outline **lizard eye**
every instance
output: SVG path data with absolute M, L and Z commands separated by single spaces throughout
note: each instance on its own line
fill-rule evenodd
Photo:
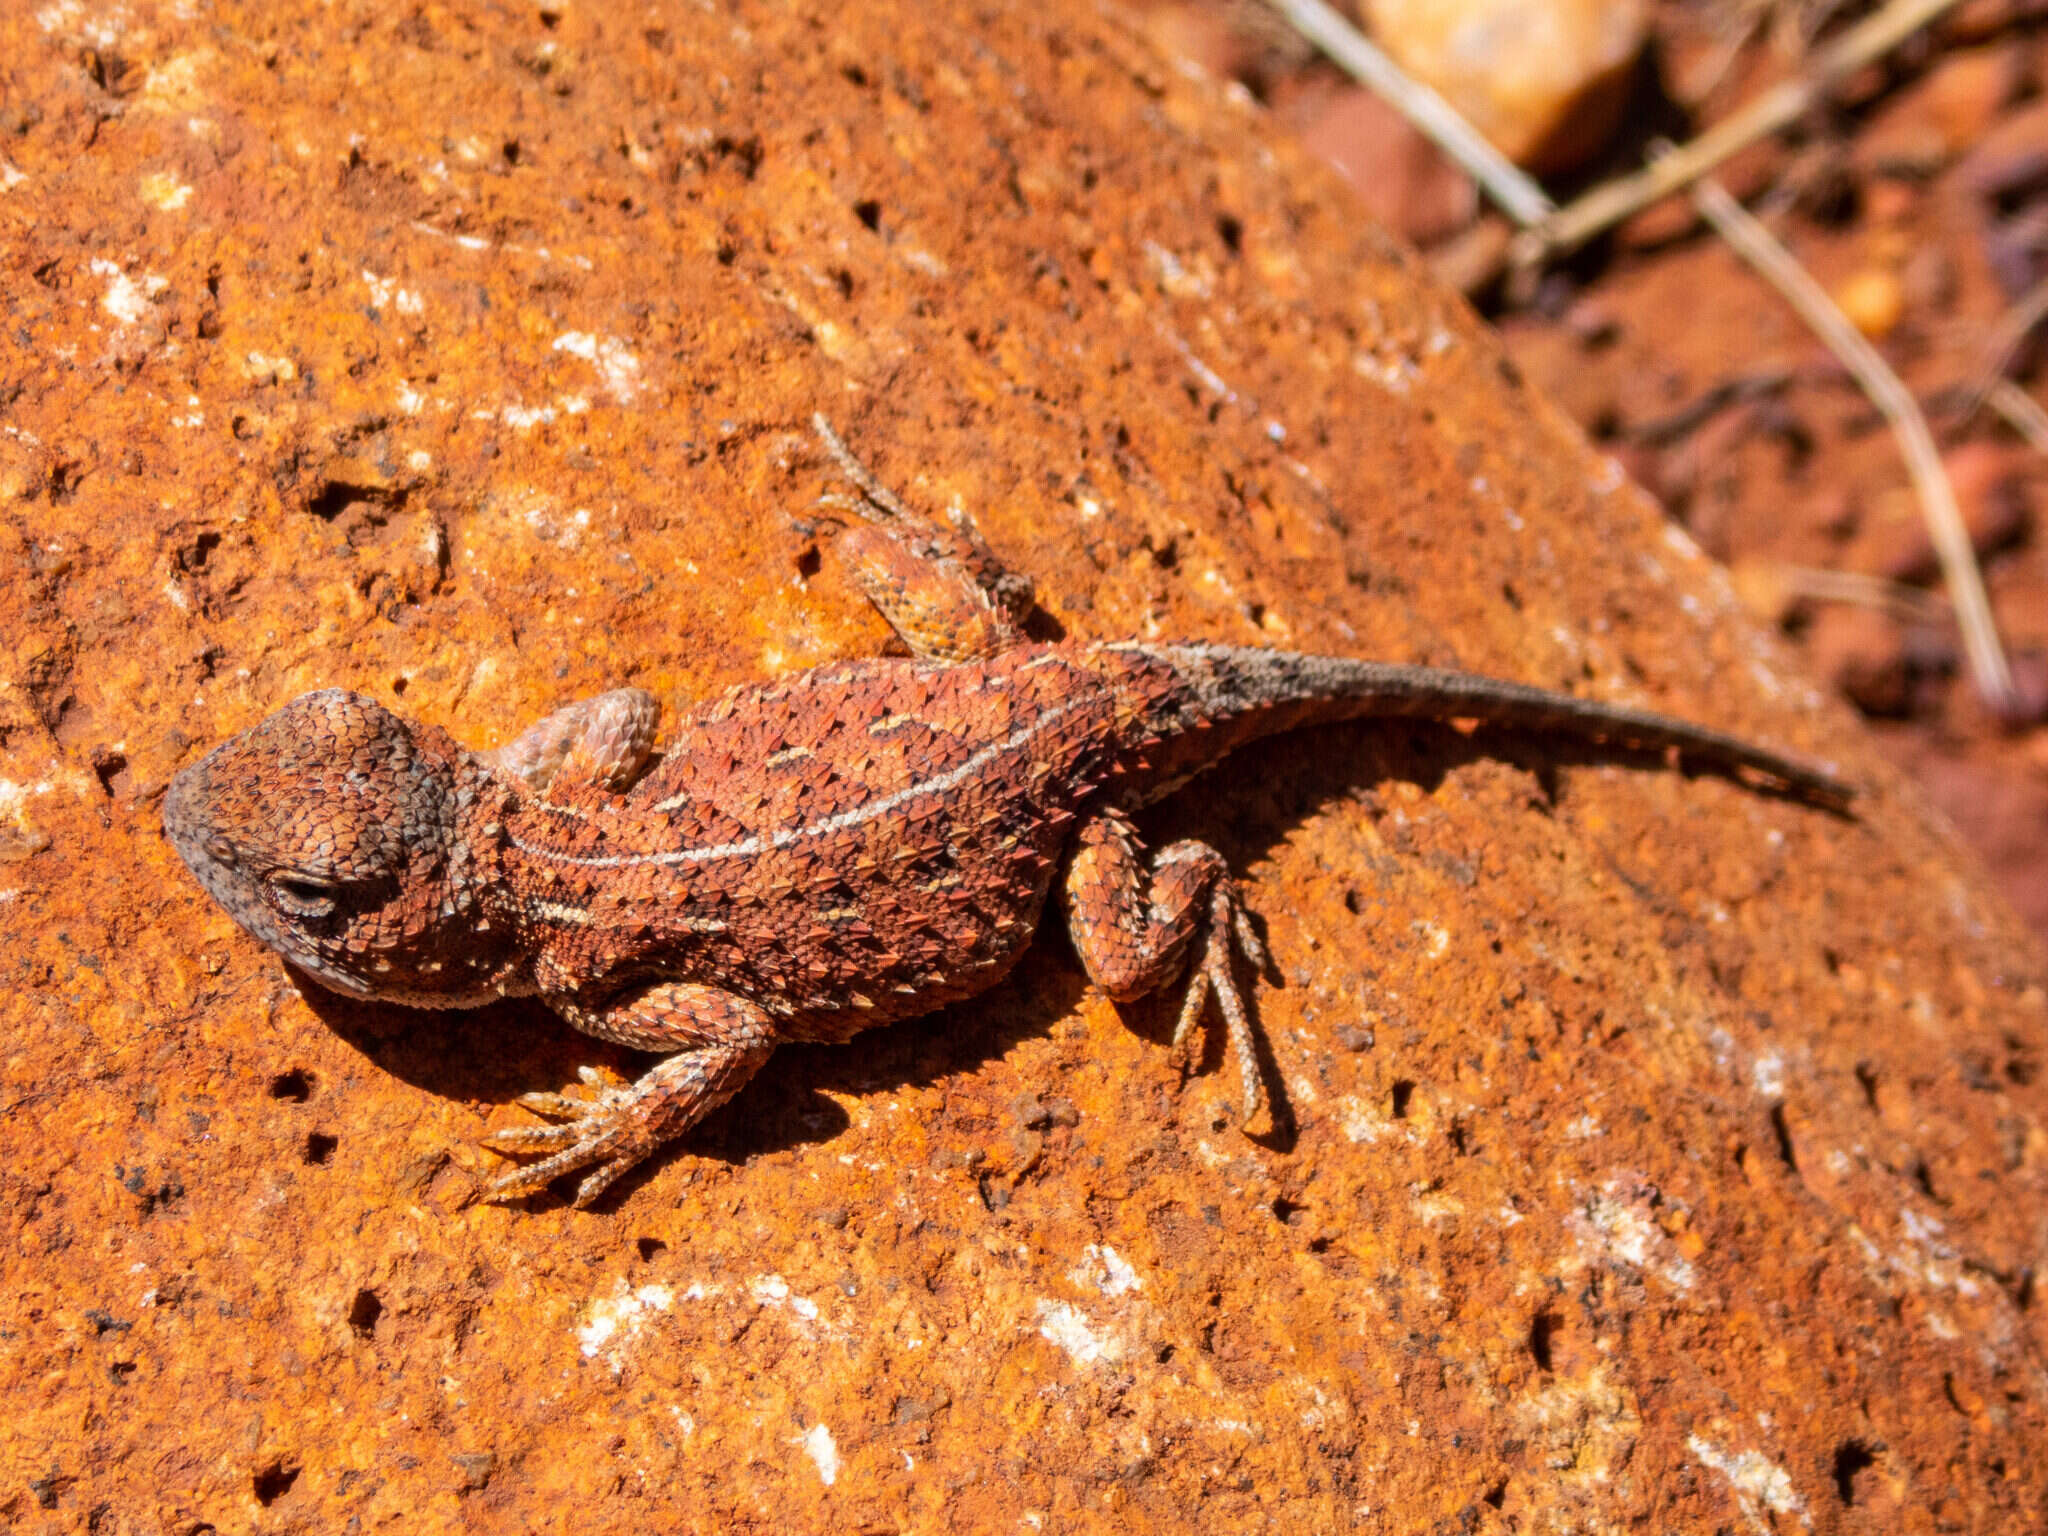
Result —
M 268 883 L 269 891 L 275 905 L 291 916 L 307 919 L 325 917 L 333 914 L 337 906 L 334 890 L 331 886 L 304 877 L 280 875 L 272 878 Z

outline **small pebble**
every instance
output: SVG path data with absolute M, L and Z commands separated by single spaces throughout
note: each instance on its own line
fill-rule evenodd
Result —
M 1866 268 L 1854 274 L 1836 290 L 1835 299 L 1842 312 L 1862 334 L 1873 340 L 1884 338 L 1896 327 L 1904 312 L 1903 291 L 1896 275 L 1885 269 Z

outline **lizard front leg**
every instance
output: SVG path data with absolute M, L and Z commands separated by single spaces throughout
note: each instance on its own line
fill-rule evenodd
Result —
M 1240 1072 L 1244 1119 L 1249 1121 L 1258 1108 L 1260 1081 L 1253 1031 L 1232 973 L 1233 945 L 1257 966 L 1265 965 L 1264 951 L 1246 917 L 1233 877 L 1220 851 L 1195 839 L 1176 842 L 1156 853 L 1148 870 L 1141 862 L 1139 841 L 1126 816 L 1112 808 L 1092 812 L 1078 828 L 1063 887 L 1070 937 L 1090 978 L 1115 1001 L 1129 1001 L 1163 990 L 1187 972 L 1187 986 L 1173 1041 L 1176 1052 L 1182 1048 L 1213 992 Z
M 498 1178 L 486 1189 L 485 1198 L 497 1202 L 534 1193 L 560 1174 L 594 1164 L 600 1165 L 579 1184 L 573 1204 L 585 1208 L 626 1171 L 732 1097 L 771 1055 L 776 1038 L 772 1019 L 763 1008 L 730 992 L 691 983 L 666 981 L 602 1007 L 587 1007 L 570 998 L 549 998 L 556 1010 L 583 1032 L 637 1049 L 676 1052 L 629 1085 L 603 1088 L 593 1099 L 575 1099 L 552 1093 L 528 1093 L 517 1102 L 562 1124 L 500 1128 L 483 1139 L 501 1152 L 551 1154 Z M 603 1083 L 594 1071 L 582 1072 L 585 1083 Z
M 906 646 L 920 658 L 960 663 L 988 657 L 1023 643 L 1021 624 L 1034 604 L 1030 579 L 1005 569 L 964 511 L 955 511 L 946 527 L 917 518 L 853 456 L 820 413 L 813 422 L 832 459 L 860 493 L 859 498 L 827 498 L 865 521 L 838 536 L 837 548 L 851 575 Z
M 639 775 L 651 753 L 659 720 L 659 705 L 651 694 L 638 688 L 620 688 L 576 702 L 546 716 L 504 746 L 478 755 L 489 765 L 541 794 L 585 783 L 616 790 L 625 788 Z

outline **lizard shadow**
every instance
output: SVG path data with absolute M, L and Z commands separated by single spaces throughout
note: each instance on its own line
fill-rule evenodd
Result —
M 974 1070 L 1074 1014 L 1089 984 L 1061 929 L 1054 895 L 1036 938 L 1004 980 L 972 999 L 862 1034 L 849 1045 L 788 1044 L 778 1048 L 773 1064 L 688 1135 L 628 1172 L 597 1204 L 609 1210 L 680 1155 L 743 1164 L 755 1156 L 833 1140 L 851 1127 L 850 1117 L 831 1094 L 861 1098 L 921 1087 Z M 1263 858 L 1326 805 L 1373 785 L 1402 780 L 1433 794 L 1454 769 L 1482 759 L 1510 764 L 1537 777 L 1531 812 L 1544 815 L 1561 794 L 1558 770 L 1570 766 L 1622 766 L 1662 773 L 1675 771 L 1663 754 L 1503 728 L 1467 732 L 1417 719 L 1365 721 L 1311 728 L 1251 743 L 1138 819 L 1150 847 L 1195 837 L 1218 848 L 1235 871 Z M 631 1080 L 657 1058 L 580 1034 L 537 999 L 519 999 L 468 1010 L 430 1011 L 342 997 L 287 966 L 302 999 L 324 1024 L 381 1070 L 440 1097 L 497 1104 L 574 1084 L 579 1067 L 595 1066 Z M 1267 1150 L 1285 1154 L 1298 1140 L 1299 1127 L 1268 1032 L 1254 1028 L 1259 1071 L 1270 1108 L 1269 1128 L 1245 1134 Z M 1127 1028 L 1167 1049 L 1180 1005 L 1177 987 L 1117 1009 Z M 1227 1071 L 1222 1030 L 1209 1028 L 1191 1072 Z M 1713 768 L 1685 766 L 1685 775 L 1721 777 L 1768 798 L 1805 799 Z M 566 1178 L 535 1201 L 557 1201 L 573 1180 Z M 1270 967 L 1257 978 L 1271 988 L 1286 984 Z M 1245 986 L 1246 1002 L 1257 1021 L 1256 988 Z
M 845 1108 L 830 1095 L 876 1098 L 971 1072 L 1075 1013 L 1087 985 L 1077 959 L 1033 943 L 1003 980 L 971 1000 L 861 1034 L 850 1046 L 791 1042 L 778 1047 L 772 1064 L 682 1138 L 628 1171 L 596 1204 L 608 1210 L 679 1156 L 715 1159 L 737 1167 L 760 1155 L 832 1141 L 852 1126 Z M 579 1033 L 537 999 L 515 999 L 474 1009 L 430 1010 L 344 997 L 287 963 L 287 972 L 306 1005 L 324 1025 L 377 1069 L 438 1097 L 498 1106 L 533 1091 L 576 1091 L 577 1071 L 588 1065 L 631 1081 L 660 1058 Z M 562 1203 L 578 1175 L 567 1175 L 533 1203 Z
M 1531 814 L 1550 816 L 1566 794 L 1561 770 L 1573 767 L 1622 767 L 1665 776 L 1723 779 L 1744 793 L 1797 804 L 1841 822 L 1856 819 L 1843 803 L 1689 759 L 1675 764 L 1662 752 L 1493 725 L 1468 732 L 1446 723 L 1417 718 L 1364 720 L 1313 727 L 1262 739 L 1237 750 L 1222 768 L 1199 777 L 1138 819 L 1141 831 L 1153 849 L 1183 838 L 1197 838 L 1217 848 L 1232 869 L 1240 873 L 1287 841 L 1288 836 L 1331 804 L 1387 782 L 1405 782 L 1433 795 L 1454 770 L 1480 761 L 1507 764 L 1535 778 L 1535 793 L 1528 802 Z M 1257 999 L 1246 990 L 1260 1075 L 1270 1102 L 1271 1128 L 1246 1133 L 1249 1139 L 1274 1152 L 1290 1151 L 1300 1131 L 1270 1032 L 1258 1024 Z M 1143 1028 L 1144 1008 L 1166 1020 L 1161 1039 L 1170 1038 L 1174 1010 L 1158 997 L 1124 1009 L 1126 1020 Z M 1198 1067 L 1205 1072 L 1224 1069 L 1221 1031 L 1211 1031 Z M 1371 933 L 1360 932 L 1346 958 L 1369 965 Z M 1258 978 L 1270 988 L 1285 988 L 1285 979 L 1270 965 Z M 1263 941 L 1264 922 L 1255 911 L 1250 916 Z

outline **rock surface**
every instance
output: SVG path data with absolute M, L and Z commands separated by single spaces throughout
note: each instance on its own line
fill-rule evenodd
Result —
M 109 5 L 65 0 L 0 12 L 0 652 L 0 1281 L 0 1524 L 28 1532 L 811 1530 L 2026 1530 L 2044 1508 L 2044 961 L 1923 805 L 1740 615 L 1724 579 L 1514 376 L 1495 342 L 1231 98 L 1091 6 L 877 6 Z M 806 421 L 820 407 L 916 503 L 966 503 L 1071 635 L 1176 634 L 1458 664 L 1666 708 L 1835 759 L 1871 791 L 1853 820 L 1555 742 L 1361 727 L 1272 742 L 1160 809 L 1149 830 L 1215 840 L 1247 875 L 1277 963 L 1256 994 L 1292 1123 L 1247 1138 L 1215 1067 L 1182 1083 L 1164 1046 L 1170 1003 L 1117 1016 L 1050 935 L 995 994 L 836 1049 L 788 1050 L 702 1133 L 595 1210 L 481 1207 L 479 1134 L 584 1064 L 635 1065 L 522 1004 L 448 1017 L 350 1004 L 295 982 L 184 877 L 157 826 L 164 782 L 202 749 L 308 687 L 343 683 L 486 744 L 567 697 L 630 680 L 672 700 L 879 645 L 883 630 L 835 568 Z

